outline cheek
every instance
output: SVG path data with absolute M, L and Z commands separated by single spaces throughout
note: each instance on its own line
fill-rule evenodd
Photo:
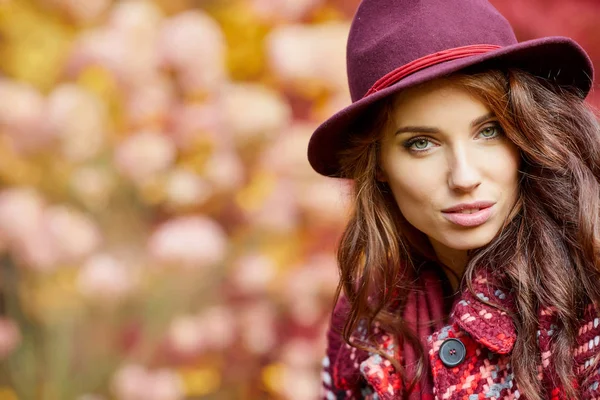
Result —
M 516 196 L 516 189 L 518 188 L 520 176 L 519 171 L 521 160 L 520 153 L 517 147 L 511 144 L 510 146 L 506 146 L 501 153 L 490 159 L 493 160 L 490 164 L 492 173 L 494 174 L 496 182 L 501 185 L 500 189 L 505 192 L 515 192 Z
M 396 165 L 391 174 L 388 174 L 388 183 L 392 191 L 397 204 L 401 212 L 409 222 L 424 218 L 426 214 L 422 212 L 432 205 L 433 198 L 436 192 L 443 184 L 443 178 L 431 172 L 437 170 L 431 166 L 424 165 L 416 166 L 412 162 L 410 166 L 404 165 Z

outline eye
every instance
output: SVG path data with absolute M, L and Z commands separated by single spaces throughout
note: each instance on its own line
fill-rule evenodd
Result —
M 405 148 L 412 152 L 424 152 L 428 150 L 432 147 L 433 143 L 429 139 L 425 137 L 417 137 L 408 140 L 403 144 Z
M 501 135 L 503 133 L 501 128 L 499 127 L 501 126 L 494 124 L 496 125 L 490 125 L 485 127 L 479 132 L 480 136 L 484 138 L 485 139 L 489 139 L 494 138 Z

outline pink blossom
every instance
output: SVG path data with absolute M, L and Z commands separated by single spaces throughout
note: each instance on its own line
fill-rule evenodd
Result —
M 106 206 L 116 186 L 116 178 L 113 173 L 102 167 L 93 167 L 80 167 L 73 171 L 71 175 L 70 185 L 74 193 L 88 208 L 99 209 Z
M 20 151 L 31 152 L 40 150 L 52 143 L 54 136 L 52 132 L 45 128 L 45 117 L 44 113 L 45 101 L 41 93 L 29 85 L 8 80 L 0 80 L 0 128 L 10 139 L 15 148 Z
M 316 80 L 327 88 L 334 90 L 344 90 L 347 86 L 347 80 L 345 72 L 345 46 L 350 26 L 346 23 L 328 23 L 317 25 L 286 25 L 274 29 L 267 38 L 266 42 L 269 64 L 276 75 L 285 81 L 293 83 L 299 83 Z
M 139 365 L 133 364 L 129 364 L 118 370 L 113 379 L 112 386 L 113 390 L 118 400 L 179 400 L 184 398 L 184 386 L 180 377 L 173 371 L 166 369 L 162 369 L 154 371 L 149 371 Z
M 153 2 L 145 0 L 126 0 L 117 2 L 111 9 L 111 12 L 108 18 L 108 27 L 124 34 L 129 38 L 151 42 L 156 39 L 160 24 L 163 20 L 163 13 L 157 4 Z
M 74 42 L 73 47 L 66 64 L 66 71 L 69 76 L 75 77 L 89 66 L 100 66 L 108 71 L 121 82 L 126 82 L 133 73 L 131 70 L 133 69 L 128 61 L 131 56 L 127 41 L 120 32 L 103 28 L 98 28 L 86 32 L 80 35 Z
M 209 199 L 213 192 L 212 186 L 194 172 L 180 168 L 172 171 L 168 177 L 165 190 L 167 197 L 167 202 L 171 205 L 177 207 L 183 207 L 203 204 Z
M 81 212 L 67 206 L 51 206 L 46 209 L 44 213 L 44 225 L 50 236 L 55 248 L 59 253 L 61 261 L 66 262 L 76 262 L 91 254 L 101 244 L 101 233 L 93 220 Z
M 350 187 L 347 182 L 340 180 L 333 180 L 316 176 L 316 179 L 312 182 L 299 183 L 297 190 L 297 200 L 300 207 L 311 221 L 321 226 L 342 226 L 349 216 L 350 196 Z
M 260 293 L 266 290 L 275 277 L 276 273 L 276 267 L 274 262 L 270 257 L 257 253 L 242 255 L 234 264 L 234 269 L 231 276 L 234 284 L 238 289 L 244 293 Z
M 285 280 L 285 285 L 283 286 L 284 296 L 289 305 L 291 314 L 298 323 L 305 326 L 311 326 L 315 324 L 321 316 L 323 311 L 323 305 L 320 299 L 325 295 L 331 295 L 334 291 L 338 281 L 337 262 L 333 254 L 317 254 L 307 260 L 305 264 L 291 270 Z
M 285 0 L 251 0 L 251 4 L 255 12 L 263 18 L 269 20 L 284 21 L 293 21 L 298 20 L 325 2 L 322 0 L 297 0 L 293 1 Z
M 175 318 L 171 323 L 168 332 L 169 343 L 176 352 L 182 355 L 194 355 L 199 353 L 204 349 L 207 335 L 203 329 L 197 316 L 198 315 L 183 315 Z
M 0 232 L 5 239 L 10 242 L 17 242 L 25 240 L 28 236 L 39 230 L 45 205 L 44 200 L 35 189 L 28 187 L 6 189 L 0 193 Z
M 242 310 L 239 318 L 241 339 L 243 344 L 249 351 L 255 354 L 264 354 L 272 350 L 277 343 L 275 320 L 275 311 L 271 303 L 263 302 L 248 305 Z
M 281 387 L 282 387 L 282 394 L 286 399 L 293 400 L 310 400 L 318 398 L 321 392 L 320 378 L 313 368 L 310 369 L 296 368 L 291 367 L 284 370 Z
M 199 10 L 182 12 L 170 18 L 163 23 L 158 40 L 158 50 L 162 64 L 173 69 L 177 72 L 180 85 L 183 90 L 188 93 L 214 91 L 226 80 L 225 59 L 225 52 L 226 46 L 223 34 L 218 24 L 207 14 Z
M 54 89 L 48 99 L 46 118 L 46 123 L 53 136 L 60 137 L 62 154 L 69 160 L 76 162 L 84 161 L 97 155 L 104 145 L 107 126 L 108 115 L 104 103 L 96 97 L 75 84 L 63 84 Z
M 234 340 L 235 328 L 235 320 L 231 311 L 225 307 L 221 306 L 214 306 L 204 310 L 197 314 L 179 316 L 174 319 L 171 324 L 168 332 L 169 342 L 175 351 L 182 355 L 196 355 L 204 351 L 211 350 L 222 350 L 229 346 Z
M 231 150 L 217 151 L 208 159 L 203 172 L 203 176 L 211 183 L 216 191 L 231 191 L 239 188 L 244 184 L 245 174 L 244 166 L 237 153 Z
M 280 180 L 275 182 L 273 186 L 267 189 L 271 191 L 257 209 L 249 208 L 247 211 L 250 221 L 258 229 L 281 233 L 290 232 L 297 228 L 300 218 L 293 182 L 286 180 Z
M 179 148 L 184 149 L 203 147 L 217 151 L 230 148 L 233 146 L 232 138 L 226 134 L 223 124 L 223 113 L 218 103 L 212 101 L 208 101 L 203 103 L 184 103 L 176 105 L 171 110 L 168 121 L 168 131 Z
M 0 359 L 5 359 L 8 355 L 20 345 L 21 341 L 21 335 L 20 330 L 17 324 L 12 320 L 5 317 L 0 317 Z
M 324 353 L 324 349 L 317 348 L 313 342 L 307 339 L 298 338 L 294 338 L 285 343 L 279 352 L 280 357 L 280 361 L 289 367 L 301 369 L 313 369 Z
M 271 139 L 289 124 L 291 120 L 291 110 L 289 105 L 277 92 L 262 85 L 249 83 L 226 85 L 220 95 L 220 103 L 224 114 L 223 121 L 227 129 L 233 136 L 237 143 L 243 146 L 258 139 L 267 140 Z
M 98 254 L 87 260 L 81 268 L 77 280 L 77 286 L 80 293 L 86 297 L 107 302 L 112 302 L 117 301 L 130 293 L 135 284 L 133 275 L 131 270 L 127 269 L 121 262 L 110 255 L 106 254 Z
M 0 232 L 5 239 L 13 255 L 27 266 L 36 270 L 46 271 L 51 270 L 55 267 L 60 258 L 59 251 L 56 247 L 54 241 L 45 224 L 45 203 L 39 194 L 32 188 L 16 188 L 6 190 L 0 194 Z
M 171 81 L 161 76 L 157 76 L 156 78 L 139 87 L 133 89 L 127 92 L 126 109 L 130 125 L 136 127 L 145 127 L 160 126 L 167 118 L 175 98 L 175 94 Z
M 212 349 L 221 350 L 225 349 L 232 344 L 235 338 L 236 326 L 235 318 L 231 310 L 224 306 L 212 306 L 202 311 L 198 316 L 198 322 L 201 329 L 204 333 L 207 347 Z
M 286 133 L 278 137 L 265 152 L 261 160 L 262 166 L 265 170 L 272 171 L 283 177 L 290 178 L 295 181 L 308 180 L 306 179 L 314 180 L 315 174 L 307 160 L 306 153 L 307 146 L 312 133 L 316 127 L 312 124 L 300 123 L 295 123 L 287 129 Z
M 159 226 L 150 238 L 148 244 L 149 252 L 154 259 L 160 263 L 175 264 L 190 268 L 201 269 L 221 263 L 226 256 L 227 242 L 227 237 L 221 226 L 211 219 L 203 216 L 188 216 L 173 219 Z
M 142 182 L 165 170 L 172 165 L 176 155 L 176 150 L 172 141 L 166 136 L 160 133 L 152 131 L 142 131 L 126 138 L 123 142 L 121 142 L 115 152 L 115 164 L 122 174 L 136 182 Z
M 68 75 L 75 76 L 86 67 L 99 65 L 110 71 L 121 85 L 128 88 L 139 87 L 152 80 L 157 75 L 158 57 L 155 47 L 159 24 L 162 18 L 160 10 L 154 3 L 140 0 L 131 0 L 117 3 L 111 10 L 107 25 L 87 32 L 79 37 L 75 44 L 67 65 Z

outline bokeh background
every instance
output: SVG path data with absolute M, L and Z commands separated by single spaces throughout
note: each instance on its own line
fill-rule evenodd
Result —
M 319 397 L 320 369 L 331 302 L 337 280 L 334 249 L 347 215 L 348 184 L 319 176 L 311 170 L 305 158 L 307 139 L 320 121 L 350 102 L 346 87 L 344 43 L 358 0 L 0 0 L 0 400 L 42 400 L 315 399 Z M 593 0 L 495 0 L 496 6 L 511 20 L 520 39 L 559 34 L 576 38 L 600 67 L 600 2 Z M 588 100 L 600 106 L 597 91 Z

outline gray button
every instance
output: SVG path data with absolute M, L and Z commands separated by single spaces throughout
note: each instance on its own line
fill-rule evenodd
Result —
M 448 367 L 454 367 L 462 363 L 466 356 L 466 349 L 463 343 L 459 339 L 453 338 L 449 338 L 444 341 L 441 346 L 439 352 L 439 356 L 443 364 Z

